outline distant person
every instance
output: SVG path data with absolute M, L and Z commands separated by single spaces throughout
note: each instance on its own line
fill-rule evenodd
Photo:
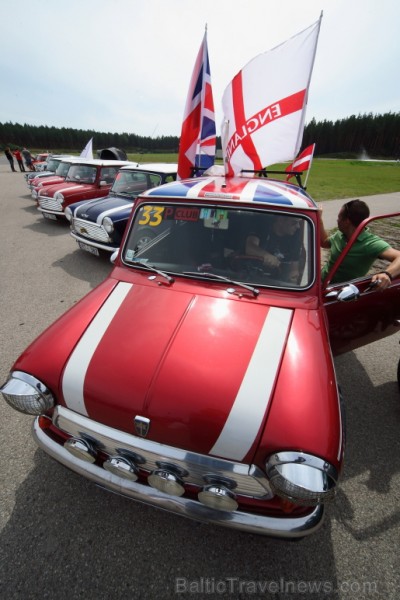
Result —
M 375 260 L 379 258 L 391 263 L 385 270 L 372 276 L 371 282 L 377 282 L 381 291 L 389 287 L 393 278 L 400 274 L 400 251 L 393 248 L 385 241 L 365 227 L 361 232 L 333 277 L 331 283 L 343 282 L 366 275 Z M 341 208 L 337 217 L 338 231 L 329 236 L 324 227 L 322 220 L 322 215 L 320 210 L 320 220 L 321 228 L 320 243 L 321 247 L 330 249 L 330 255 L 327 263 L 322 269 L 322 279 L 324 280 L 356 229 L 360 223 L 369 217 L 370 213 L 369 207 L 364 201 L 357 199 L 345 203 Z
M 33 158 L 30 152 L 30 151 L 23 147 L 22 154 L 25 160 L 25 163 L 27 167 L 30 171 L 34 171 L 33 162 Z
M 13 156 L 11 152 L 9 147 L 6 147 L 4 150 L 5 155 L 10 164 L 11 170 L 14 172 L 16 172 L 14 165 L 14 161 Z
M 18 149 L 13 152 L 13 153 L 18 163 L 20 171 L 23 172 L 25 172 L 25 170 L 23 162 L 22 155 L 19 149 Z

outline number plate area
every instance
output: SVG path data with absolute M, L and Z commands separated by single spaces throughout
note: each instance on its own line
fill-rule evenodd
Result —
M 93 247 L 89 245 L 79 241 L 78 244 L 81 249 L 92 254 L 96 256 L 99 256 L 99 250 L 95 247 Z

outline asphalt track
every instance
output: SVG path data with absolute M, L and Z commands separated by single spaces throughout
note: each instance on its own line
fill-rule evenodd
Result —
M 399 354 L 399 336 L 392 337 L 336 359 L 337 374 L 345 396 L 347 408 L 347 449 L 344 473 L 336 500 L 328 507 L 323 528 L 313 537 L 291 543 L 195 523 L 130 501 L 100 489 L 62 467 L 37 448 L 30 434 L 32 418 L 16 412 L 0 400 L 0 596 L 2 600 L 54 599 L 69 600 L 200 598 L 349 599 L 397 600 L 400 595 L 400 396 L 396 381 L 396 367 Z M 0 312 L 1 316 L 0 381 L 4 381 L 15 358 L 46 327 L 109 274 L 111 265 L 79 250 L 66 225 L 44 221 L 29 196 L 21 173 L 11 173 L 4 157 L 0 161 Z M 392 212 L 400 207 L 400 193 L 367 198 L 373 212 Z M 324 218 L 328 227 L 334 226 L 336 214 L 343 201 L 324 203 Z

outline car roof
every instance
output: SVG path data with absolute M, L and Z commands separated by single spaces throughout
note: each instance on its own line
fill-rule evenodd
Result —
M 141 163 L 139 164 L 133 164 L 129 166 L 125 166 L 121 168 L 122 171 L 131 169 L 135 167 L 140 170 L 148 172 L 169 173 L 177 173 L 177 163 Z
M 85 164 L 91 166 L 116 166 L 121 167 L 127 165 L 133 166 L 138 163 L 132 163 L 128 161 L 111 160 L 97 159 L 91 159 L 79 157 L 71 157 L 62 159 L 62 162 L 71 162 L 79 164 Z
M 243 202 L 251 204 L 257 203 L 273 205 L 285 208 L 291 207 L 315 210 L 317 206 L 313 199 L 308 195 L 306 191 L 297 185 L 280 180 L 261 177 L 248 178 L 244 177 L 205 176 L 168 183 L 148 190 L 140 196 L 144 197 L 159 198 L 165 200 L 176 198 L 186 199 L 192 201 L 197 199 L 235 202 Z

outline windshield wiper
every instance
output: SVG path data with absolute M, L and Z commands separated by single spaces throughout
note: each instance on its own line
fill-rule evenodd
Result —
M 209 272 L 200 271 L 200 272 L 185 271 L 183 274 L 188 275 L 198 276 L 223 281 L 231 284 L 245 289 L 250 292 L 256 297 L 260 294 L 259 290 L 253 286 L 247 285 L 241 282 L 235 281 L 229 278 Z M 233 288 L 227 288 L 228 293 L 236 294 L 240 296 L 243 295 L 238 292 Z
M 150 271 L 160 276 L 161 276 L 167 280 L 169 284 L 171 284 L 175 281 L 173 277 L 149 264 L 141 261 L 142 260 L 132 260 L 128 263 L 142 267 L 145 269 Z M 148 278 L 151 279 L 155 279 L 155 276 Z

